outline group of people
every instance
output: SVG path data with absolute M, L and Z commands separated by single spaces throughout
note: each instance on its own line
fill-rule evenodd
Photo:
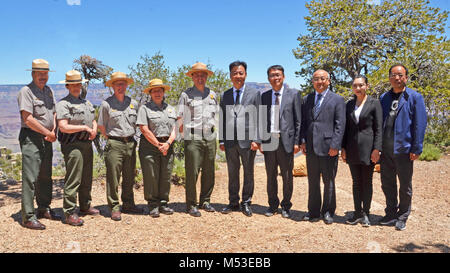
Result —
M 186 212 L 193 217 L 201 216 L 199 209 L 209 212 L 217 211 L 210 203 L 215 181 L 215 162 L 218 132 L 220 149 L 225 152 L 227 162 L 229 203 L 221 212 L 225 214 L 240 211 L 247 216 L 252 216 L 251 204 L 254 188 L 254 163 L 257 150 L 264 154 L 267 182 L 268 208 L 265 214 L 268 218 L 278 213 L 280 205 L 282 218 L 291 218 L 294 154 L 301 152 L 306 155 L 308 178 L 308 210 L 302 220 L 314 222 L 322 219 L 327 224 L 332 224 L 336 208 L 335 176 L 337 171 L 339 151 L 344 162 L 348 162 L 353 180 L 354 215 L 346 223 L 370 226 L 369 214 L 372 196 L 372 177 L 375 164 L 381 161 L 381 185 L 386 198 L 385 217 L 380 221 L 380 225 L 395 225 L 397 230 L 404 230 L 411 208 L 413 163 L 421 154 L 427 119 L 423 97 L 415 91 L 407 87 L 408 69 L 402 64 L 394 64 L 389 71 L 389 78 L 392 88 L 377 99 L 368 96 L 369 82 L 365 76 L 357 74 L 352 83 L 354 96 L 346 103 L 344 98 L 332 91 L 330 74 L 321 68 L 313 73 L 312 84 L 315 91 L 302 98 L 299 92 L 284 85 L 284 68 L 278 64 L 268 67 L 267 74 L 271 89 L 261 93 L 246 84 L 247 64 L 237 60 L 228 66 L 233 87 L 219 95 L 206 86 L 207 80 L 214 73 L 203 63 L 195 63 L 186 74 L 195 84 L 182 93 L 176 108 L 164 102 L 165 92 L 172 88 L 159 79 L 153 79 L 142 92 L 149 95 L 151 100 L 142 106 L 125 94 L 133 80 L 124 73 L 116 71 L 106 83 L 115 93 L 102 102 L 96 123 L 94 106 L 80 95 L 84 80 L 79 72 L 72 70 L 66 73 L 65 85 L 70 94 L 56 103 L 51 89 L 46 85 L 50 69 L 47 61 L 38 58 L 32 62 L 32 82 L 20 90 L 18 100 L 22 123 L 19 138 L 22 154 L 22 226 L 32 229 L 45 229 L 39 218 L 62 220 L 69 225 L 80 226 L 83 222 L 76 210 L 78 195 L 79 215 L 98 215 L 100 211 L 91 206 L 91 197 L 93 158 L 92 142 L 99 131 L 107 140 L 104 152 L 106 170 L 107 200 L 112 220 L 121 221 L 121 213 L 143 214 L 144 210 L 135 204 L 133 189 L 136 160 L 136 127 L 141 131 L 138 150 L 143 174 L 144 194 L 152 217 L 175 212 L 169 206 L 170 181 L 174 159 L 173 142 L 182 138 L 184 145 L 186 179 Z M 51 164 L 52 160 L 52 145 L 58 138 L 66 165 L 63 207 L 64 217 L 58 216 L 50 207 L 52 196 Z M 278 196 L 277 176 L 282 176 L 283 190 L 281 202 Z M 242 198 L 240 196 L 240 168 L 242 164 L 243 170 Z M 120 177 L 122 181 L 121 207 L 118 192 Z M 201 172 L 199 199 L 197 199 L 197 181 Z M 323 201 L 320 186 L 320 176 L 324 184 Z M 38 206 L 36 215 L 34 209 L 34 195 Z M 397 177 L 400 185 L 398 202 Z M 218 129 L 216 125 L 217 112 L 219 116 Z

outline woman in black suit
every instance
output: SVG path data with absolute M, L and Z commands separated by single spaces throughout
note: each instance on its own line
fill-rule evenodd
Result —
M 374 166 L 378 162 L 382 144 L 382 108 L 379 100 L 371 97 L 365 94 L 369 87 L 368 81 L 365 76 L 358 75 L 354 78 L 352 86 L 354 97 L 346 104 L 346 127 L 343 140 L 341 155 L 343 160 L 348 163 L 352 175 L 353 183 L 353 195 L 355 211 L 353 217 L 345 222 L 349 224 L 354 224 L 361 223 L 366 227 L 370 226 L 369 215 L 373 190 L 372 181 Z

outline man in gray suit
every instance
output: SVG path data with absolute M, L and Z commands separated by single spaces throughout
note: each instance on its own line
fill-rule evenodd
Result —
M 316 92 L 308 94 L 304 99 L 302 109 L 303 118 L 302 123 L 301 138 L 302 142 L 301 147 L 302 151 L 306 156 L 309 192 L 308 197 L 308 212 L 303 218 L 303 220 L 310 221 L 318 221 L 321 213 L 326 224 L 332 224 L 336 206 L 335 179 L 338 163 L 338 153 L 340 149 L 345 129 L 346 118 L 345 103 L 344 98 L 334 93 L 329 89 L 330 85 L 330 77 L 328 72 L 323 70 L 317 70 L 313 75 L 313 85 Z M 323 203 L 321 202 L 320 179 L 321 174 L 324 184 L 324 194 Z
M 239 190 L 240 186 L 239 179 L 241 160 L 243 165 L 244 175 L 242 194 L 241 210 L 247 216 L 252 216 L 251 201 L 254 189 L 254 161 L 258 144 L 255 142 L 257 137 L 257 107 L 259 92 L 244 84 L 247 74 L 247 63 L 240 61 L 235 61 L 229 65 L 230 78 L 234 86 L 223 93 L 220 102 L 221 113 L 220 132 L 220 150 L 225 151 L 227 162 L 229 185 L 228 184 L 229 195 L 229 205 L 222 210 L 222 213 L 227 214 L 239 210 Z
M 267 70 L 268 78 L 272 88 L 262 94 L 260 100 L 263 111 L 259 112 L 260 117 L 259 122 L 260 130 L 267 130 L 264 132 L 259 132 L 260 139 L 262 139 L 261 150 L 264 154 L 267 177 L 267 187 L 269 208 L 265 214 L 267 216 L 272 216 L 278 212 L 278 207 L 281 203 L 282 211 L 282 217 L 287 218 L 291 218 L 290 209 L 292 206 L 291 200 L 293 189 L 293 176 L 294 154 L 300 151 L 301 107 L 301 97 L 298 91 L 284 87 L 284 70 L 282 66 L 278 65 L 273 65 Z M 278 167 L 280 167 L 283 184 L 283 199 L 280 204 L 277 194 L 278 188 L 277 183 Z

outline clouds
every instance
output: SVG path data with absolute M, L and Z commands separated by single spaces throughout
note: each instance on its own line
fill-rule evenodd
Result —
M 82 5 L 81 4 L 81 0 L 66 0 L 67 4 L 71 6 L 77 5 L 78 6 Z

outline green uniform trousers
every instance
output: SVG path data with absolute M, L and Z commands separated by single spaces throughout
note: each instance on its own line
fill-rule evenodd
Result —
M 210 197 L 212 193 L 215 181 L 215 167 L 216 145 L 216 140 L 207 140 L 204 139 L 200 140 L 185 140 L 185 159 L 186 181 L 186 205 L 188 210 L 193 206 L 197 206 L 196 191 L 196 183 L 199 175 L 200 169 L 202 173 L 201 177 L 200 206 L 201 206 L 205 203 L 210 203 Z
M 52 160 L 53 154 L 52 143 L 45 141 L 44 136 L 28 128 L 22 128 L 19 135 L 19 139 L 22 155 L 22 189 L 21 208 L 22 220 L 23 222 L 36 220 L 36 217 L 34 207 L 34 196 L 36 196 L 36 200 L 38 207 L 38 211 L 44 211 L 50 208 L 52 196 Z
M 104 152 L 106 169 L 107 195 L 107 201 L 112 213 L 120 210 L 118 191 L 120 177 L 122 174 L 122 192 L 121 197 L 124 207 L 131 207 L 135 206 L 134 200 L 133 187 L 135 180 L 136 156 L 136 141 L 127 142 L 123 142 L 119 140 L 108 139 Z
M 139 156 L 143 174 L 144 194 L 144 198 L 148 203 L 150 210 L 160 206 L 166 206 L 169 200 L 170 182 L 173 166 L 174 155 L 172 146 L 170 147 L 166 156 L 161 153 L 158 148 L 150 143 L 143 136 L 140 141 L 139 150 Z
M 71 143 L 61 145 L 61 149 L 64 156 L 66 171 L 64 188 L 63 211 L 66 216 L 73 214 L 76 208 L 77 200 L 77 193 L 78 193 L 80 209 L 83 210 L 88 210 L 91 202 L 91 195 L 93 168 L 93 156 L 92 141 L 76 141 Z

